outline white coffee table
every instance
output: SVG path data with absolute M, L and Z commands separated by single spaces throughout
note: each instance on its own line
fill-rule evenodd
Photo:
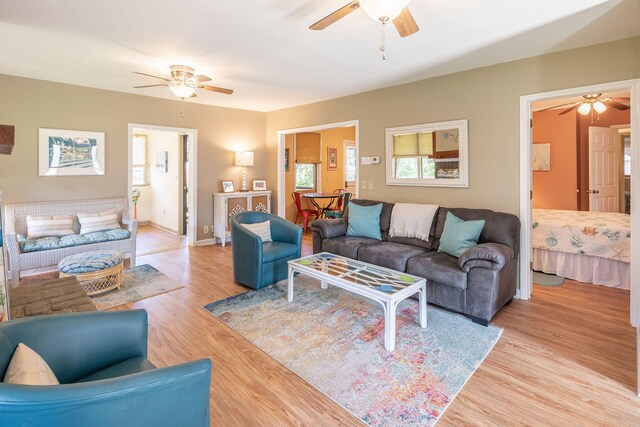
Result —
M 419 297 L 419 322 L 422 328 L 427 328 L 426 279 L 329 253 L 323 252 L 289 261 L 288 266 L 288 301 L 292 303 L 294 292 L 294 273 L 297 272 L 320 280 L 322 289 L 327 289 L 329 284 L 368 298 L 380 303 L 384 309 L 385 321 L 385 331 L 384 340 L 385 348 L 389 351 L 393 351 L 395 347 L 396 323 L 396 308 L 400 302 L 417 293 Z

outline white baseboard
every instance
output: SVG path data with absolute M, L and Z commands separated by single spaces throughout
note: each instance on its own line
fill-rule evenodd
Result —
M 214 240 L 213 238 L 209 238 L 209 239 L 200 240 L 196 241 L 195 247 L 196 246 L 201 246 L 212 245 L 214 244 Z

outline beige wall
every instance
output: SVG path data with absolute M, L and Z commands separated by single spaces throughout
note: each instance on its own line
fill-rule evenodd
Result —
M 147 131 L 148 141 L 149 184 L 151 203 L 151 213 L 149 217 L 151 223 L 178 234 L 180 226 L 181 195 L 180 182 L 182 170 L 181 163 L 182 150 L 181 144 L 182 136 L 176 132 Z M 168 153 L 168 173 L 156 168 L 156 153 L 165 151 Z
M 241 168 L 234 166 L 234 151 L 242 149 L 255 152 L 255 166 L 248 169 L 248 180 L 267 176 L 267 169 L 264 137 L 266 113 L 199 105 L 188 102 L 175 101 L 9 76 L 0 75 L 0 123 L 16 125 L 16 143 L 12 156 L 0 156 L 0 188 L 4 193 L 6 202 L 50 200 L 121 196 L 127 195 L 128 124 L 133 123 L 198 129 L 197 167 L 198 171 L 198 239 L 210 238 L 212 234 L 204 235 L 202 227 L 213 223 L 212 192 L 219 190 L 219 180 L 232 178 L 238 188 L 241 181 Z M 37 167 L 38 127 L 63 129 L 101 131 L 106 133 L 106 175 L 94 177 L 39 177 Z
M 359 180 L 373 181 L 374 189 L 361 189 L 361 197 L 392 201 L 419 202 L 431 202 L 449 206 L 485 207 L 518 214 L 519 205 L 519 96 L 528 94 L 640 77 L 640 36 L 631 39 L 536 57 L 463 72 L 355 95 L 268 113 L 266 134 L 269 164 L 277 165 L 277 130 L 303 127 L 356 119 L 360 121 L 360 156 L 380 156 L 384 159 L 379 165 L 361 166 Z M 390 127 L 464 118 L 469 119 L 469 189 L 392 186 L 385 186 L 384 141 L 384 129 Z M 275 183 L 277 176 L 276 168 L 270 168 L 269 180 Z

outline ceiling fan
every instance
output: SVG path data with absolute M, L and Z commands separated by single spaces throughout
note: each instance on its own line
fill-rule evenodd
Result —
M 382 43 L 380 49 L 383 54 L 383 59 L 386 59 L 384 52 L 385 50 L 385 28 L 388 22 L 392 21 L 401 37 L 407 37 L 420 30 L 413 16 L 407 7 L 411 0 L 354 0 L 308 27 L 313 30 L 322 30 L 356 10 L 361 8 L 374 20 L 381 22 L 382 26 Z
M 164 86 L 168 87 L 175 96 L 182 99 L 196 97 L 196 89 L 202 89 L 229 95 L 233 93 L 233 90 L 212 86 L 202 85 L 201 83 L 212 80 L 208 77 L 203 75 L 194 75 L 195 70 L 190 67 L 182 65 L 171 65 L 171 78 L 161 77 L 139 72 L 133 72 L 136 74 L 163 80 L 163 83 L 150 85 L 134 86 L 134 88 L 143 88 Z
M 545 111 L 570 105 L 570 107 L 565 109 L 558 114 L 563 115 L 568 113 L 575 109 L 577 109 L 578 114 L 585 115 L 595 112 L 599 114 L 604 113 L 609 108 L 613 108 L 619 110 L 627 110 L 631 107 L 616 100 L 625 101 L 630 101 L 630 98 L 601 98 L 602 93 L 591 94 L 583 95 L 583 100 L 576 102 L 561 104 L 546 108 L 538 111 Z

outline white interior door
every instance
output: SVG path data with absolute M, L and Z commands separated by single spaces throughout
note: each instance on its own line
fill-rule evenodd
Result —
M 590 211 L 604 212 L 620 212 L 620 206 L 619 197 L 620 193 L 619 187 L 620 185 L 620 161 L 621 151 L 618 145 L 617 133 L 616 129 L 600 127 L 589 127 L 589 207 Z

